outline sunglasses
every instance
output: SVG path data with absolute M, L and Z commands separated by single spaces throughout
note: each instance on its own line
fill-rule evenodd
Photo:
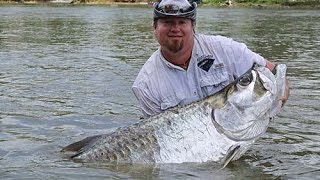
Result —
M 187 13 L 191 11 L 192 11 L 193 8 L 191 7 L 184 7 L 180 8 L 179 6 L 175 5 L 168 4 L 170 5 L 166 5 L 159 7 L 158 5 L 158 11 L 169 14 L 176 14 Z

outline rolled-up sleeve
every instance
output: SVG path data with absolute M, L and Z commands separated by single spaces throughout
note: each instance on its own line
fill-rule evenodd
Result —
M 233 61 L 234 65 L 234 72 L 237 72 L 238 77 L 239 76 L 241 75 L 251 68 L 254 63 L 264 66 L 266 65 L 266 61 L 264 57 L 263 57 L 257 53 L 254 52 L 250 49 L 243 43 L 240 43 L 232 40 L 231 46 L 232 50 L 233 57 L 229 59 L 231 59 Z
M 144 83 L 141 83 L 137 85 L 133 85 L 132 90 L 134 94 L 137 99 L 140 106 L 140 109 L 145 117 L 147 117 L 155 115 L 160 113 L 161 111 L 159 103 L 154 97 L 151 93 L 149 89 Z

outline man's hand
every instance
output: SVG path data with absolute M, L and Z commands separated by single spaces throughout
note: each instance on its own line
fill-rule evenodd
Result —
M 285 89 L 284 96 L 280 99 L 282 102 L 282 103 L 281 107 L 285 106 L 284 105 L 287 101 L 289 97 L 290 93 L 288 80 L 286 78 Z M 266 61 L 266 66 L 269 70 L 270 68 L 270 71 L 274 70 L 275 66 L 276 65 L 271 62 L 267 60 Z
M 286 78 L 286 82 L 284 96 L 280 99 L 282 102 L 282 108 L 287 101 L 289 97 L 290 92 L 289 88 L 289 84 L 287 79 Z

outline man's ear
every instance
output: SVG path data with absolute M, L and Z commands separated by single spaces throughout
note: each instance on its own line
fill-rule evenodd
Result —
M 157 24 L 156 23 L 158 22 L 154 21 L 153 24 L 152 28 L 153 26 L 153 33 L 156 37 L 156 32 Z
M 196 31 L 196 24 L 194 21 L 192 23 L 193 29 L 194 34 Z
M 159 38 L 157 36 L 156 29 L 153 29 L 153 33 L 155 38 Z
M 153 26 L 152 24 L 154 31 L 156 29 L 157 25 L 157 21 L 153 21 Z

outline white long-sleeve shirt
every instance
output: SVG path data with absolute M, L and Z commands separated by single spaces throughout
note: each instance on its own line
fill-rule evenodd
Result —
M 140 105 L 141 110 L 145 116 L 151 116 L 159 113 L 164 110 L 174 106 L 187 104 L 213 94 L 217 92 L 251 68 L 254 63 L 265 66 L 266 62 L 262 56 L 249 50 L 245 44 L 237 42 L 229 38 L 221 36 L 213 36 L 196 34 L 190 62 L 186 70 L 167 61 L 162 55 L 160 49 L 154 52 L 141 69 L 133 84 L 132 89 Z

